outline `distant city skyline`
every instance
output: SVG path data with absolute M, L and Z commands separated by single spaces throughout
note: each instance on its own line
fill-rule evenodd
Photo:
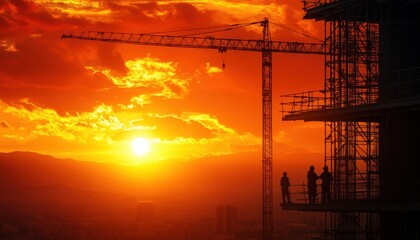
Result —
M 237 233 L 238 223 L 238 211 L 236 206 L 229 205 L 225 204 L 222 204 L 217 206 L 216 223 L 216 234 L 219 235 L 230 235 L 234 237 L 235 237 Z

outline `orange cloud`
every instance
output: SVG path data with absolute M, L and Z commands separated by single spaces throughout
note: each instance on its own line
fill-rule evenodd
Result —
M 157 48 L 153 50 L 132 46 L 93 42 L 59 40 L 61 34 L 86 30 L 137 32 L 150 32 L 257 21 L 268 16 L 271 20 L 303 31 L 316 32 L 314 23 L 301 22 L 301 6 L 290 0 L 280 4 L 272 1 L 147 1 L 127 0 L 123 1 L 83 0 L 7 0 L 0 3 L 0 118 L 2 150 L 28 150 L 72 156 L 76 154 L 98 159 L 113 153 L 116 159 L 130 152 L 129 143 L 134 137 L 143 137 L 151 140 L 153 150 L 146 158 L 164 159 L 173 158 L 190 159 L 207 155 L 218 155 L 254 151 L 260 151 L 260 63 L 259 58 L 243 53 L 227 54 L 228 71 L 222 71 L 212 63 L 221 61 L 219 55 L 203 51 L 199 53 L 181 50 Z M 300 61 L 294 67 L 291 63 L 298 58 L 286 55 L 287 60 L 281 59 L 281 66 L 274 64 L 273 96 L 294 92 L 296 88 L 310 88 L 317 82 L 307 77 L 316 75 L 316 71 L 311 70 L 314 61 Z M 311 148 L 311 143 L 300 129 L 288 126 L 276 129 L 275 140 L 279 143 Z M 247 39 L 260 39 L 262 27 L 256 26 L 229 33 L 225 32 L 219 35 Z M 271 26 L 274 40 L 299 39 L 296 34 Z M 274 128 L 278 127 L 275 106 L 272 111 Z M 313 136 L 319 133 L 319 128 L 313 127 Z M 302 66 L 306 66 L 304 72 L 296 69 Z
M 213 66 L 212 67 L 208 61 L 206 64 L 206 70 L 209 75 L 211 75 L 215 73 L 219 73 L 223 71 L 223 70 L 217 67 Z
M 146 88 L 153 93 L 138 95 L 131 98 L 130 104 L 125 107 L 129 108 L 133 108 L 137 105 L 142 106 L 146 104 L 152 104 L 152 97 L 158 97 L 166 99 L 176 99 L 185 96 L 189 91 L 188 87 L 191 80 L 192 79 L 179 77 L 177 71 L 177 64 L 173 62 L 163 62 L 156 58 L 153 58 L 148 56 L 148 57 L 125 61 L 125 65 L 128 70 L 127 74 L 122 76 L 116 76 L 108 69 L 98 69 L 94 67 L 85 67 L 94 74 L 99 72 L 108 78 L 119 88 L 137 88 L 141 87 Z
M 53 15 L 59 15 L 56 13 L 63 13 L 68 14 L 74 16 L 82 16 L 89 19 L 98 21 L 99 20 L 103 21 L 108 19 L 107 17 L 111 12 L 111 10 L 107 8 L 103 1 L 79 0 L 34 0 L 34 2 L 45 7 L 47 9 L 51 11 Z M 56 11 L 59 10 L 59 12 Z
M 9 124 L 5 121 L 1 121 L 0 124 L 0 126 L 4 128 L 8 128 L 9 126 Z
M 92 144 L 102 148 L 102 151 L 110 151 L 119 152 L 124 151 L 126 145 L 137 136 L 145 136 L 151 140 L 158 152 L 153 155 L 156 159 L 180 158 L 189 159 L 209 155 L 233 154 L 242 151 L 244 147 L 248 147 L 248 151 L 257 151 L 261 139 L 249 133 L 239 133 L 232 128 L 226 126 L 219 122 L 217 118 L 203 113 L 184 113 L 180 115 L 172 114 L 168 115 L 156 114 L 147 114 L 140 118 L 128 112 L 121 111 L 117 112 L 110 106 L 100 105 L 91 112 L 61 116 L 51 109 L 46 109 L 36 105 L 27 99 L 23 99 L 12 106 L 0 101 L 0 117 L 5 120 L 1 124 L 5 129 L 0 136 L 0 138 L 12 140 L 25 144 L 38 140 L 44 137 L 57 137 L 74 144 L 81 145 Z M 165 138 L 161 130 L 169 126 L 158 119 L 177 119 L 171 126 L 175 132 L 172 138 Z M 206 130 L 212 134 L 193 137 L 183 135 L 195 128 L 199 132 Z M 7 122 L 14 122 L 6 129 Z M 199 125 L 194 126 L 195 122 Z M 50 150 L 54 149 L 53 145 Z
M 112 75 L 109 70 L 97 70 L 92 67 L 86 67 L 96 72 L 100 72 L 102 73 L 113 81 L 115 85 L 123 88 L 163 86 L 168 87 L 169 86 L 165 85 L 169 83 L 177 85 L 185 91 L 188 84 L 188 80 L 180 79 L 176 78 L 176 63 L 170 62 L 162 62 L 155 58 L 145 57 L 126 61 L 125 64 L 129 70 L 126 76 L 120 77 Z
M 3 51 L 10 52 L 16 52 L 18 51 L 15 45 L 15 43 L 6 41 L 7 40 L 1 40 L 0 43 L 0 47 L 1 47 L 5 50 Z

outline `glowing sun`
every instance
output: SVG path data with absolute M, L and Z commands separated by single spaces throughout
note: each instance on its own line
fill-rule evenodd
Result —
M 143 155 L 150 151 L 150 142 L 147 140 L 143 138 L 137 138 L 133 140 L 131 144 L 133 153 L 137 155 Z

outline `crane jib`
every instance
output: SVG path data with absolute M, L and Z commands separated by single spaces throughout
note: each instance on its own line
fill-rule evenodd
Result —
M 275 41 L 251 40 L 205 37 L 194 37 L 172 36 L 160 35 L 138 34 L 107 32 L 102 32 L 90 31 L 88 32 L 83 32 L 79 35 L 69 34 L 62 35 L 63 38 L 97 41 L 143 45 L 190 48 L 224 49 L 227 50 L 254 51 L 260 52 L 264 50 L 268 50 L 272 52 L 311 54 L 325 54 L 325 45 L 320 43 L 289 42 Z M 270 47 L 266 47 L 267 44 Z

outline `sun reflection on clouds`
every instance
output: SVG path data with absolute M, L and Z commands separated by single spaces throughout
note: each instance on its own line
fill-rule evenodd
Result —
M 29 131 L 28 135 L 28 139 L 32 139 L 41 136 L 57 136 L 69 141 L 76 140 L 85 143 L 92 139 L 96 141 L 110 141 L 110 136 L 105 133 L 108 131 L 114 131 L 124 128 L 124 126 L 114 114 L 111 106 L 101 105 L 95 108 L 92 112 L 88 112 L 75 115 L 66 114 L 65 116 L 60 116 L 55 110 L 41 107 L 34 104 L 27 99 L 23 99 L 13 105 L 7 105 L 3 103 L 0 109 L 3 109 L 4 114 L 14 120 L 14 122 L 18 126 L 25 126 L 25 131 Z
M 284 23 L 286 4 L 281 5 L 276 3 L 260 1 L 248 1 L 210 0 L 185 0 L 171 1 L 163 0 L 153 1 L 155 8 L 140 7 L 151 3 L 150 1 L 138 0 L 105 1 L 103 0 L 35 0 L 36 3 L 40 4 L 54 12 L 56 10 L 75 16 L 83 16 L 95 20 L 105 21 L 113 18 L 112 16 L 122 14 L 130 8 L 139 8 L 140 13 L 147 17 L 161 20 L 176 14 L 175 4 L 189 4 L 194 7 L 203 12 L 211 12 L 216 14 L 216 19 L 221 22 L 225 22 L 234 19 L 242 21 L 253 21 L 267 17 L 274 19 L 278 22 Z
M 191 4 L 197 8 L 202 11 L 211 11 L 215 13 L 219 22 L 229 22 L 233 19 L 237 19 L 238 21 L 251 22 L 258 20 L 262 20 L 264 17 L 268 17 L 270 19 L 275 19 L 276 22 L 284 23 L 285 19 L 285 5 L 280 5 L 272 2 L 267 3 L 260 1 L 228 1 L 224 0 L 212 1 L 211 0 L 205 1 L 201 0 L 196 1 L 186 0 L 184 1 L 177 1 Z M 165 3 L 167 1 L 158 1 L 161 3 Z M 255 30 L 260 31 L 260 28 L 256 28 Z
M 182 115 L 170 114 L 165 115 L 163 114 L 149 114 L 150 117 L 157 118 L 175 118 L 187 123 L 196 122 L 208 129 L 215 130 L 219 132 L 232 133 L 236 132 L 234 130 L 225 126 L 219 122 L 217 118 L 208 114 L 200 113 L 183 113 Z
M 152 103 L 151 96 L 150 94 L 143 94 L 145 95 L 135 96 L 132 98 L 131 98 L 130 102 L 137 105 L 142 106 L 147 105 L 145 104 L 150 104 Z
M 24 146 L 28 147 L 32 141 L 38 141 L 45 137 L 57 137 L 69 143 L 70 146 L 83 146 L 87 144 L 94 145 L 101 151 L 123 152 L 123 146 L 128 144 L 137 135 L 147 136 L 154 145 L 154 150 L 147 158 L 162 159 L 177 158 L 186 160 L 207 155 L 217 155 L 237 153 L 246 148 L 250 151 L 255 151 L 260 143 L 260 138 L 248 132 L 240 133 L 231 128 L 219 122 L 217 118 L 208 114 L 187 112 L 180 114 L 143 114 L 141 118 L 121 109 L 103 104 L 99 105 L 90 112 L 60 115 L 53 109 L 44 108 L 35 104 L 28 99 L 24 99 L 11 105 L 0 101 L 0 118 L 2 122 L 3 131 L 0 135 L 0 139 L 17 141 Z M 172 126 L 174 130 L 190 127 L 192 123 L 198 123 L 202 128 L 211 131 L 212 135 L 208 137 L 194 137 L 178 135 L 177 137 L 171 138 L 162 137 L 161 126 L 157 119 L 163 119 L 169 117 L 178 121 Z
M 125 76 L 117 76 L 112 74 L 111 70 L 88 66 L 85 68 L 95 73 L 99 72 L 103 74 L 108 78 L 117 86 L 121 88 L 130 88 L 145 87 L 153 89 L 161 89 L 158 93 L 136 97 L 132 98 L 131 102 L 139 105 L 150 104 L 151 100 L 150 101 L 151 96 L 158 96 L 166 98 L 178 98 L 184 95 L 188 92 L 188 86 L 191 80 L 192 79 L 177 77 L 177 64 L 173 62 L 163 62 L 156 58 L 148 57 L 125 61 L 125 65 L 129 71 Z
M 112 13 L 111 9 L 108 8 L 104 1 L 86 0 L 34 0 L 34 2 L 41 5 L 50 10 L 53 15 L 57 15 L 60 11 L 61 12 L 68 14 L 72 16 L 82 16 L 87 18 L 91 18 L 93 20 L 100 20 L 104 21 L 108 18 L 110 13 Z
M 180 115 L 172 114 L 168 115 L 158 114 L 150 114 L 148 115 L 154 118 L 174 118 L 191 125 L 192 121 L 198 123 L 203 127 L 212 131 L 214 135 L 213 137 L 207 138 L 178 137 L 171 139 L 160 139 L 159 141 L 165 153 L 166 158 L 175 158 L 181 156 L 186 160 L 196 158 L 212 155 L 234 154 L 243 151 L 255 151 L 259 150 L 261 142 L 260 138 L 248 132 L 240 133 L 229 127 L 219 122 L 217 118 L 208 114 L 200 113 L 191 113 L 185 112 Z
M 0 95 L 0 142 L 8 144 L 10 150 L 42 151 L 48 148 L 60 147 L 60 151 L 76 154 L 74 149 L 85 149 L 79 153 L 97 155 L 112 153 L 131 152 L 129 143 L 135 136 L 143 136 L 153 142 L 153 151 L 147 154 L 148 158 L 165 159 L 171 158 L 188 159 L 210 155 L 219 155 L 250 151 L 260 151 L 261 138 L 252 133 L 255 129 L 240 123 L 245 115 L 234 116 L 218 97 L 225 92 L 225 83 L 241 77 L 218 74 L 223 70 L 210 64 L 215 59 L 208 59 L 192 64 L 195 58 L 189 58 L 180 64 L 181 59 L 171 61 L 149 56 L 137 58 L 129 51 L 129 47 L 122 47 L 103 55 L 103 49 L 95 50 L 96 44 L 68 43 L 59 40 L 59 32 L 84 28 L 98 28 L 104 31 L 135 31 L 140 24 L 147 30 L 188 28 L 192 22 L 209 26 L 258 21 L 265 17 L 275 22 L 285 24 L 300 18 L 302 13 L 289 10 L 290 4 L 281 4 L 272 1 L 218 0 L 143 1 L 137 0 L 50 0 L 18 1 L 7 0 L 11 9 L 1 10 L 6 13 L 5 21 L 9 26 L 10 37 L 6 33 L 0 40 L 0 53 L 10 57 L 8 62 L 18 62 L 20 67 L 13 71 L 8 71 L 13 64 L 4 64 L 1 82 L 3 91 L 16 91 L 4 97 Z M 274 138 L 278 142 L 290 144 L 287 133 L 282 131 Z M 304 22 L 292 22 L 298 27 L 311 32 L 312 23 Z M 223 77 L 222 81 L 207 86 L 208 79 L 217 76 Z M 55 86 L 57 79 L 68 77 L 68 85 Z M 192 92 L 201 80 L 200 90 L 207 88 L 202 92 Z M 207 102 L 213 97 L 215 107 L 208 108 Z M 169 57 L 158 50 L 155 56 Z M 235 98 L 233 102 L 244 104 L 241 99 Z M 261 27 L 256 25 L 255 31 L 261 32 Z M 20 65 L 29 59 L 24 68 Z M 254 32 L 244 32 L 252 37 Z M 55 103 L 55 96 L 61 100 Z M 48 68 L 52 71 L 44 71 L 44 67 Z M 249 59 L 242 59 L 246 64 Z M 274 34 L 278 29 L 272 28 Z M 217 85 L 218 89 L 210 89 Z
M 209 75 L 213 75 L 213 74 L 222 72 L 223 70 L 217 67 L 213 66 L 212 67 L 208 61 L 206 64 L 206 70 Z
M 0 47 L 4 49 L 7 52 L 18 52 L 18 50 L 15 45 L 15 43 L 8 41 L 4 40 L 0 40 Z

